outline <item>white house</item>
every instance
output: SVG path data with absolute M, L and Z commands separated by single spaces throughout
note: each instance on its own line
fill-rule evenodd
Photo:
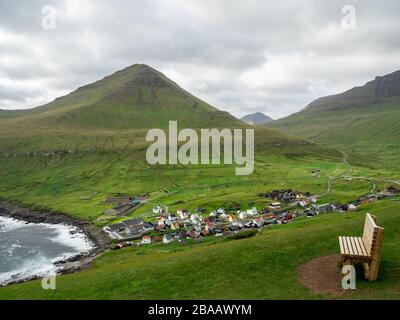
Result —
M 201 223 L 202 219 L 201 218 L 198 214 L 192 214 L 190 217 L 190 218 L 193 224 L 194 223 Z
M 220 215 L 218 219 L 221 221 L 223 221 L 227 219 L 228 217 L 229 216 L 225 213 L 224 213 L 220 214 Z
M 246 219 L 247 217 L 247 212 L 243 211 L 240 211 L 239 214 L 239 219 Z
M 258 214 L 256 213 L 258 213 L 256 208 L 254 207 L 252 208 L 248 210 L 247 211 L 247 215 L 249 216 L 253 216 Z
M 216 217 L 218 214 L 218 212 L 216 211 L 212 211 L 210 214 L 211 217 Z
M 158 221 L 158 225 L 160 226 L 164 226 L 166 223 L 167 219 L 165 217 L 161 217 Z
M 178 215 L 180 219 L 184 220 L 188 218 L 189 216 L 189 211 L 185 209 L 179 209 L 181 210 L 177 210 L 177 215 Z
M 174 240 L 172 236 L 168 234 L 165 234 L 163 237 L 163 243 L 166 244 L 167 244 L 173 241 Z
M 157 206 L 153 208 L 153 213 L 156 214 L 160 214 L 162 213 L 162 209 L 160 205 L 157 205 Z
M 143 244 L 151 244 L 152 240 L 152 238 L 150 236 L 146 235 L 142 237 L 142 241 L 140 242 Z

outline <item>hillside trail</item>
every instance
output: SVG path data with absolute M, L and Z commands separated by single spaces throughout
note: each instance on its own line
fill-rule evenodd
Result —
M 319 195 L 316 195 L 316 199 L 326 196 L 332 192 L 333 182 L 340 179 L 346 179 L 347 181 L 358 180 L 365 180 L 371 182 L 371 190 L 368 191 L 372 194 L 376 192 L 377 182 L 383 182 L 395 184 L 400 186 L 400 181 L 396 180 L 380 178 L 376 178 L 364 176 L 350 176 L 353 172 L 353 167 L 349 162 L 347 153 L 341 150 L 336 150 L 342 154 L 342 162 L 347 168 L 345 172 L 333 177 L 329 176 L 327 182 L 327 191 Z

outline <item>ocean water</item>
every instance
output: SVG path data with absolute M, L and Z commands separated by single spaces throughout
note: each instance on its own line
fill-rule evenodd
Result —
M 88 252 L 94 248 L 94 244 L 83 233 L 73 226 L 46 224 L 43 223 L 39 224 L 28 223 L 10 218 L 0 216 L 0 285 L 13 281 L 30 277 L 35 275 L 42 276 L 56 272 L 57 268 L 54 264 L 57 260 L 66 259 L 83 252 Z

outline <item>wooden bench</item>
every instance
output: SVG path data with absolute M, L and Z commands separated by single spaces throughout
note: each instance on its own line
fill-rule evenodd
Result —
M 356 263 L 362 263 L 364 268 L 364 277 L 370 281 L 373 281 L 377 279 L 379 268 L 382 247 L 384 235 L 384 228 L 380 227 L 376 225 L 376 217 L 368 213 L 367 212 L 364 226 L 363 237 L 354 237 L 340 236 L 339 239 L 340 248 L 342 259 L 344 264 L 349 264 L 353 265 Z

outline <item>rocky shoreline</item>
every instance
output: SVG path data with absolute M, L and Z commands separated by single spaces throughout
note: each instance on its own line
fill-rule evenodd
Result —
M 25 207 L 5 201 L 0 200 L 0 216 L 6 217 L 37 224 L 41 223 L 54 224 L 60 224 L 72 226 L 77 228 L 85 234 L 90 241 L 94 244 L 94 248 L 89 252 L 79 253 L 67 259 L 54 262 L 54 264 L 57 268 L 57 274 L 66 274 L 82 270 L 90 267 L 94 259 L 105 250 L 109 248 L 110 241 L 107 235 L 99 228 L 89 222 L 83 221 L 63 213 L 57 212 L 52 212 L 47 210 Z M 24 282 L 40 278 L 39 276 L 30 276 L 32 277 L 22 279 L 20 278 L 12 279 L 5 284 L 1 286 Z

